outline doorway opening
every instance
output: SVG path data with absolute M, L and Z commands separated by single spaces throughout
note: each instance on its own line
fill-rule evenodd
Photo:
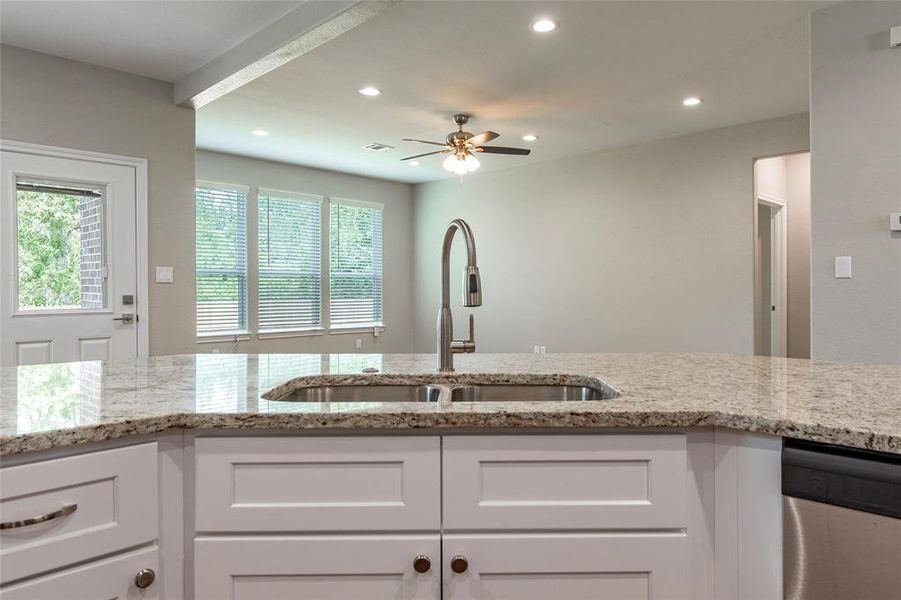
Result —
M 753 208 L 754 246 L 754 347 L 756 355 L 798 358 L 810 357 L 810 153 L 804 152 L 757 159 L 754 163 L 754 193 Z

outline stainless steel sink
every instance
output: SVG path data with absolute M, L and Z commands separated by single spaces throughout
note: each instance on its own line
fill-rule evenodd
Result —
M 380 403 L 385 402 L 437 402 L 441 393 L 441 388 L 437 386 L 425 385 L 389 385 L 333 385 L 303 388 L 297 389 L 282 397 L 277 398 L 278 401 L 323 403 L 362 402 Z
M 565 385 L 502 385 L 483 384 L 479 385 L 469 385 L 454 387 L 451 392 L 451 402 L 500 402 L 523 401 L 584 401 L 609 399 L 616 396 L 603 390 L 585 386 Z

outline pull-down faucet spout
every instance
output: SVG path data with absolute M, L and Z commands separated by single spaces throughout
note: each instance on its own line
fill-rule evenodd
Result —
M 480 276 L 476 258 L 475 240 L 470 226 L 461 219 L 455 219 L 449 225 L 445 233 L 442 249 L 441 268 L 442 285 L 441 292 L 441 305 L 438 318 L 438 372 L 453 372 L 453 353 L 470 353 L 475 351 L 474 329 L 474 319 L 471 313 L 469 319 L 469 340 L 453 340 L 453 321 L 449 301 L 449 269 L 450 253 L 454 237 L 458 229 L 462 231 L 466 245 L 467 255 L 467 265 L 464 270 L 463 289 L 463 305 L 467 307 L 481 306 L 482 301 Z

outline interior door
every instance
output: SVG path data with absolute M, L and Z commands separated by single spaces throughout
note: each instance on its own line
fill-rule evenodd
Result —
M 0 248 L 3 259 L 0 268 L 0 365 L 6 366 L 67 361 L 119 359 L 137 356 L 136 265 L 136 175 L 134 167 L 3 150 L 2 171 Z

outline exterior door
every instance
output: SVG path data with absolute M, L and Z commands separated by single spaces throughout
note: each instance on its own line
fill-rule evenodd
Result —
M 0 193 L 0 252 L 2 259 L 0 266 L 0 365 L 5 366 L 68 361 L 119 359 L 137 357 L 138 339 L 136 301 L 136 169 L 130 166 L 2 150 L 2 189 Z

